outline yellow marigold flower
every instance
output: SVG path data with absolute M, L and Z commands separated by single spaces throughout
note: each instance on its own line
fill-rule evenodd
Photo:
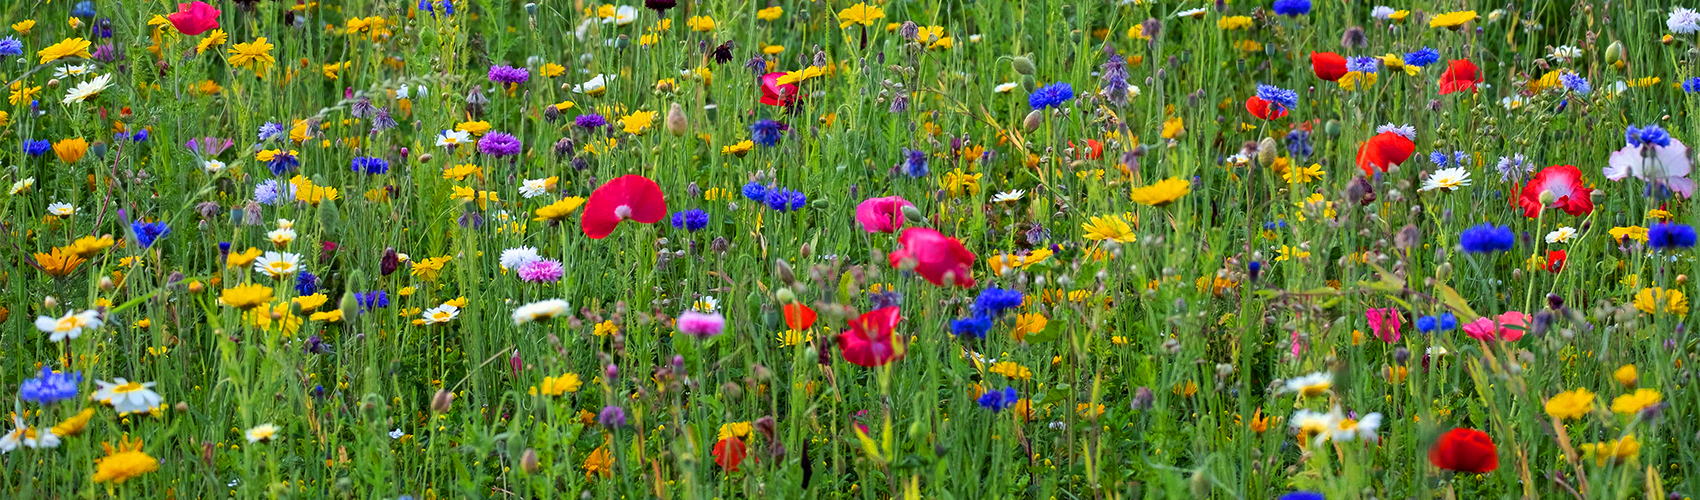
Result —
M 1326 173 L 1319 164 L 1313 163 L 1310 167 L 1289 168 L 1283 176 L 1284 180 L 1291 184 L 1296 183 L 1306 183 L 1322 178 Z
M 726 439 L 730 437 L 747 438 L 753 430 L 753 424 L 747 422 L 735 422 L 723 424 L 717 432 L 717 441 Z
M 93 407 L 87 407 L 81 411 L 52 427 L 51 430 L 55 435 L 63 437 L 79 434 L 83 431 L 96 412 Z
M 556 221 L 564 220 L 587 201 L 582 197 L 566 197 L 543 207 L 538 208 L 535 212 L 536 216 L 534 220 L 541 221 L 547 220 Z
M 71 244 L 65 247 L 66 251 L 79 257 L 85 258 L 89 256 L 104 250 L 114 245 L 115 241 L 111 235 L 104 235 L 99 237 L 90 236 L 80 237 Z
M 1585 457 L 1595 459 L 1596 465 L 1603 466 L 1610 462 L 1621 462 L 1626 461 L 1637 456 L 1641 446 L 1637 439 L 1632 434 L 1617 440 L 1610 440 L 1598 443 L 1581 444 L 1579 448 L 1583 451 Z
M 247 249 L 239 252 L 232 252 L 226 257 L 227 267 L 234 268 L 245 268 L 248 266 L 263 253 L 259 248 L 251 247 Z
M 265 37 L 259 37 L 253 42 L 235 44 L 228 52 L 228 61 L 232 66 L 242 68 L 251 68 L 256 75 L 264 72 L 277 62 L 270 52 L 274 47 Z
M 1378 80 L 1377 73 L 1348 72 L 1339 79 L 1337 83 L 1341 89 L 1349 91 L 1362 90 L 1374 85 Z
M 1476 12 L 1472 10 L 1466 11 L 1456 11 L 1438 15 L 1431 19 L 1429 25 L 1432 28 L 1446 28 L 1456 30 L 1462 27 L 1464 23 L 1475 20 L 1478 16 Z
M 1648 314 L 1656 314 L 1662 312 L 1684 316 L 1689 310 L 1688 302 L 1682 291 L 1675 289 L 1668 290 L 1657 287 L 1640 289 L 1633 302 L 1636 309 Z
M 203 37 L 197 42 L 196 49 L 197 54 L 203 53 L 207 50 L 213 47 L 222 45 L 226 43 L 228 39 L 227 33 L 221 29 L 214 29 Z
M 595 449 L 586 456 L 584 460 L 583 465 L 587 480 L 595 475 L 600 475 L 604 477 L 611 477 L 613 459 L 609 449 L 610 443 L 606 439 L 604 444 Z
M 1655 389 L 1639 389 L 1633 393 L 1621 395 L 1614 398 L 1610 408 L 1615 413 L 1626 415 L 1634 415 L 1649 407 L 1661 402 L 1662 398 L 1659 392 Z
M 1144 187 L 1134 188 L 1131 192 L 1131 199 L 1138 203 L 1151 206 L 1162 206 L 1177 200 L 1190 192 L 1190 183 L 1178 177 L 1172 177 Z
M 1273 260 L 1276 262 L 1288 261 L 1294 258 L 1307 258 L 1312 254 L 1299 248 L 1283 245 L 1280 249 L 1277 256 Z
M 566 68 L 562 65 L 550 62 L 552 63 L 545 63 L 540 67 L 539 72 L 542 76 L 553 78 L 561 75 L 565 73 Z
M 93 43 L 82 38 L 68 38 L 57 43 L 42 49 L 38 53 L 39 59 L 38 64 L 44 64 L 58 59 L 75 57 L 87 59 L 92 57 L 89 48 Z
M 714 19 L 708 16 L 693 16 L 687 19 L 686 25 L 691 31 L 705 32 L 712 31 L 716 26 Z
M 263 285 L 249 283 L 225 289 L 220 294 L 220 302 L 227 306 L 243 309 L 249 309 L 270 301 L 273 297 L 273 290 Z
M 762 53 L 769 55 L 776 55 L 785 51 L 785 47 L 781 45 L 767 45 L 762 47 Z
M 774 6 L 758 10 L 757 15 L 758 19 L 768 21 L 777 20 L 783 13 L 783 8 L 779 6 Z
M 779 77 L 776 81 L 778 85 L 784 85 L 796 83 L 799 84 L 809 79 L 823 75 L 825 72 L 823 68 L 815 66 L 810 66 L 800 70 L 788 72 L 784 75 Z
M 1016 317 L 1012 335 L 1016 341 L 1022 341 L 1025 336 L 1038 333 L 1044 330 L 1048 323 L 1048 319 L 1041 314 L 1034 313 L 1030 314 L 1018 314 Z
M 617 332 L 618 328 L 616 324 L 610 320 L 606 320 L 595 325 L 592 332 L 594 336 L 601 337 L 605 337 L 613 334 Z
M 941 179 L 941 187 L 947 191 L 951 196 L 959 196 L 965 194 L 971 196 L 979 193 L 980 189 L 979 181 L 983 173 L 964 174 L 959 167 L 950 172 L 945 174 Z
M 434 280 L 437 278 L 447 262 L 452 258 L 448 256 L 440 256 L 425 259 L 414 262 L 411 268 L 411 275 L 421 277 L 426 280 Z
M 261 330 L 276 330 L 292 336 L 298 332 L 302 323 L 302 318 L 294 314 L 287 305 L 280 303 L 278 304 L 262 304 L 244 313 L 245 318 L 249 324 Z
M 34 20 L 25 20 L 11 24 L 11 27 L 20 34 L 29 34 L 29 33 L 36 23 Z
M 141 451 L 143 444 L 141 440 L 131 441 L 125 435 L 116 449 L 108 442 L 101 443 L 107 456 L 94 460 L 97 469 L 91 480 L 96 483 L 109 482 L 120 484 L 134 478 L 158 469 L 158 460 Z
M 1627 388 L 1632 387 L 1638 382 L 1638 373 L 1635 364 L 1627 364 L 1614 371 L 1613 375 L 1614 379 Z
M 1089 222 L 1081 226 L 1085 233 L 1084 238 L 1093 241 L 1108 240 L 1120 243 L 1128 243 L 1134 241 L 1137 237 L 1128 223 L 1118 216 L 1114 215 L 1092 216 Z
M 455 126 L 454 130 L 465 132 L 475 136 L 481 136 L 492 129 L 491 123 L 484 121 L 467 121 L 459 123 Z
M 1218 19 L 1217 25 L 1219 29 L 1226 30 L 1237 30 L 1248 29 L 1253 26 L 1253 21 L 1251 17 L 1247 16 L 1225 16 Z
M 56 156 L 63 162 L 69 164 L 75 163 L 84 157 L 89 149 L 89 145 L 87 141 L 81 137 L 63 139 L 53 144 L 52 148 Z
M 10 87 L 12 91 L 9 98 L 9 103 L 13 105 L 17 105 L 21 102 L 29 102 L 40 92 L 41 88 L 40 86 L 31 87 L 24 85 L 22 80 L 12 83 Z
M 624 132 L 636 135 L 641 135 L 645 133 L 653 123 L 656 113 L 651 111 L 637 111 L 620 119 Z
M 1411 13 L 1407 10 L 1398 10 L 1389 15 L 1389 20 L 1390 19 L 1396 22 L 1403 22 Z
M 310 315 L 308 319 L 314 321 L 322 321 L 332 323 L 340 322 L 343 318 L 343 311 L 340 309 L 320 312 L 315 312 Z
M 1545 410 L 1548 415 L 1563 420 L 1573 420 L 1587 414 L 1592 409 L 1595 395 L 1583 387 L 1574 390 L 1562 392 L 1549 399 L 1545 405 Z
M 558 377 L 545 377 L 541 384 L 533 389 L 538 393 L 545 396 L 560 396 L 567 393 L 577 392 L 580 388 L 582 384 L 579 376 L 575 373 L 563 373 Z
M 1178 137 L 1184 133 L 1184 124 L 1182 118 L 1178 116 L 1174 116 L 1165 120 L 1163 126 L 1160 136 L 1165 139 L 1173 139 Z
M 1030 369 L 1014 362 L 1006 361 L 1000 361 L 993 364 L 988 370 L 989 372 L 1001 375 L 1011 379 L 1020 380 L 1027 380 L 1032 377 L 1032 373 Z
M 1669 220 L 1673 218 L 1673 214 L 1665 210 L 1659 209 L 1651 209 L 1646 212 L 1645 217 L 1651 219 Z
M 1134 24 L 1127 30 L 1126 35 L 1127 39 L 1150 40 L 1150 37 L 1143 32 L 1143 24 Z
M 858 3 L 839 12 L 837 16 L 841 28 L 846 28 L 854 24 L 859 24 L 865 27 L 873 25 L 876 20 L 884 17 L 883 10 L 876 6 L 871 6 L 864 3 Z
M 50 275 L 56 277 L 63 277 L 69 275 L 80 264 L 86 260 L 73 253 L 68 252 L 62 247 L 57 247 L 52 249 L 50 253 L 42 253 L 38 252 L 33 254 L 37 264 Z
M 722 147 L 722 154 L 736 156 L 742 158 L 753 148 L 754 144 L 751 140 L 745 140 L 738 143 Z
M 1624 243 L 1626 238 L 1637 240 L 1644 243 L 1648 241 L 1648 229 L 1640 226 L 1630 226 L 1626 227 L 1615 227 L 1607 232 L 1609 235 L 1620 243 Z
M 317 293 L 312 295 L 294 297 L 291 302 L 298 306 L 300 311 L 310 313 L 315 311 L 322 306 L 328 301 L 328 297 L 323 293 Z
M 480 178 L 484 178 L 484 173 L 481 167 L 471 164 L 464 164 L 447 167 L 444 170 L 442 176 L 445 179 L 452 179 L 458 181 L 463 181 L 469 176 L 476 175 Z

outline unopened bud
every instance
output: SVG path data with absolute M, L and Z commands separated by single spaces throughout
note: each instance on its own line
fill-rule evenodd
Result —
M 451 408 L 454 397 L 453 393 L 445 389 L 440 389 L 434 396 L 431 404 L 431 408 L 434 413 L 447 413 Z
M 539 461 L 538 456 L 535 450 L 531 448 L 527 448 L 523 453 L 520 461 L 523 470 L 529 474 L 534 474 L 538 472 L 539 468 Z
M 1036 130 L 1043 122 L 1044 116 L 1041 110 L 1035 109 L 1028 114 L 1023 120 L 1023 127 L 1025 130 L 1030 132 Z
M 672 103 L 665 122 L 668 132 L 676 137 L 683 137 L 688 131 L 688 121 L 681 105 L 677 103 Z
M 1024 56 L 1016 56 L 1011 60 L 1012 68 L 1018 73 L 1024 75 L 1033 75 L 1035 72 L 1035 66 L 1032 60 Z

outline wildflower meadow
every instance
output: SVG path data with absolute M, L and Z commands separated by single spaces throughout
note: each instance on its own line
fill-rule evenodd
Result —
M 1700 336 L 1688 329 L 1697 241 L 1693 142 L 1700 141 L 1700 11 L 1660 1 L 1476 2 L 913 0 L 571 0 L 13 0 L 0 5 L 0 225 L 0 499 L 1069 499 L 1684 500 L 1700 493 Z

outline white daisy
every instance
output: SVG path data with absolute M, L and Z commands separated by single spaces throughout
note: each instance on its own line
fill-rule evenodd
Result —
M 96 96 L 110 86 L 111 82 L 111 74 L 105 74 L 83 82 L 68 90 L 61 104 L 70 104 L 76 102 L 83 102 Z
M 401 429 L 397 428 L 389 432 L 388 435 L 393 439 L 399 439 L 406 435 Z
M 278 429 L 274 424 L 267 423 L 256 426 L 245 431 L 244 435 L 250 444 L 265 441 L 269 442 L 277 437 Z
M 459 307 L 448 304 L 443 304 L 428 310 L 422 312 L 422 318 L 425 325 L 442 324 L 451 321 L 457 317 L 460 311 Z
M 1361 439 L 1372 442 L 1377 440 L 1376 432 L 1382 421 L 1382 415 L 1378 413 L 1371 413 L 1360 419 L 1353 419 L 1344 415 L 1340 407 L 1335 406 L 1327 417 L 1331 424 L 1327 432 L 1328 438 L 1337 442 Z
M 285 245 L 291 242 L 296 238 L 297 234 L 292 228 L 283 227 L 268 232 L 267 236 L 269 240 L 278 245 Z
M 1296 392 L 1305 397 L 1317 396 L 1329 390 L 1332 385 L 1333 378 L 1331 372 L 1315 372 L 1310 374 L 1286 380 L 1282 392 Z
M 1545 237 L 1545 241 L 1550 244 L 1568 243 L 1578 232 L 1575 228 L 1567 226 L 1563 226 L 1549 233 Z
M 607 82 L 613 78 L 613 76 L 604 74 L 599 74 L 579 85 L 575 85 L 572 89 L 574 93 L 587 93 L 593 95 L 601 95 L 606 89 Z
M 1188 17 L 1197 18 L 1202 18 L 1207 13 L 1208 9 L 1204 8 L 1192 8 L 1194 9 L 1189 9 L 1178 12 L 1175 16 L 1177 18 L 1184 18 Z
M 410 89 L 408 85 L 404 84 L 396 88 L 395 94 L 397 99 L 409 99 L 411 94 L 410 93 Z
M 56 319 L 49 316 L 38 316 L 34 324 L 40 331 L 50 334 L 50 341 L 55 342 L 78 338 L 86 330 L 98 329 L 103 325 L 103 321 L 96 310 L 87 310 L 80 312 L 68 311 L 64 316 Z
M 515 270 L 528 263 L 542 260 L 536 248 L 530 247 L 522 246 L 504 250 L 500 256 L 500 264 L 504 269 Z
M 1443 189 L 1454 191 L 1458 188 L 1471 185 L 1470 173 L 1467 169 L 1460 167 L 1454 167 L 1437 170 L 1425 179 L 1419 191 L 1429 191 Z
M 1016 82 L 1006 82 L 998 85 L 994 87 L 994 92 L 999 93 L 1008 93 L 1019 87 L 1021 85 Z
M 1519 109 L 1524 106 L 1525 100 L 1520 96 L 1515 95 L 1511 96 L 1508 96 L 1501 99 L 1500 103 L 1506 110 L 1514 110 Z
M 59 79 L 64 79 L 68 77 L 79 76 L 84 76 L 90 73 L 96 68 L 91 64 L 69 64 L 56 68 L 54 74 L 54 78 Z
M 216 174 L 222 171 L 226 167 L 226 163 L 216 160 L 207 160 L 203 162 L 203 169 L 210 174 Z
M 1312 445 L 1319 445 L 1328 439 L 1330 432 L 1336 425 L 1332 414 L 1311 411 L 1301 409 L 1293 414 L 1289 419 L 1289 426 L 1299 432 L 1301 439 L 1312 438 Z
M 299 270 L 299 254 L 284 252 L 267 251 L 255 260 L 253 267 L 256 272 L 264 273 L 273 278 L 277 278 L 293 274 Z
M 281 218 L 276 221 L 276 226 L 281 229 L 293 229 L 293 221 L 288 219 L 281 219 Z
M 711 313 L 717 311 L 718 307 L 718 301 L 715 297 L 705 295 L 695 301 L 691 308 L 696 311 L 707 313 Z
M 436 145 L 452 148 L 461 145 L 472 143 L 470 134 L 464 131 L 454 130 L 445 130 L 437 136 Z
M 612 23 L 622 27 L 635 21 L 637 17 L 637 12 L 634 7 L 626 5 L 621 5 L 616 8 L 613 16 L 603 17 L 601 21 L 604 23 Z
M 523 181 L 519 190 L 522 196 L 526 198 L 532 198 L 546 194 L 549 186 L 547 177 L 540 179 L 527 179 Z
M 35 183 L 35 179 L 31 177 L 14 182 L 10 189 L 10 194 L 16 195 L 32 187 Z
M 549 299 L 524 305 L 514 310 L 511 317 L 516 325 L 546 320 L 570 313 L 567 301 L 560 299 Z
M 1023 198 L 1025 191 L 1020 189 L 998 192 L 992 199 L 993 202 L 1016 202 Z
M 0 453 L 7 453 L 22 446 L 34 449 L 39 448 L 56 448 L 60 443 L 59 437 L 50 431 L 43 431 L 36 428 L 27 426 L 22 419 L 14 414 L 13 419 L 16 429 L 0 437 Z
M 95 401 L 111 405 L 119 414 L 138 413 L 148 413 L 162 402 L 163 398 L 151 389 L 157 384 L 153 382 L 140 383 L 129 381 L 123 378 L 116 378 L 111 382 L 96 380 L 95 382 L 99 388 L 90 398 Z
M 971 43 L 977 43 L 981 41 L 983 35 L 979 34 L 971 34 L 968 38 Z
M 1557 62 L 1563 63 L 1580 58 L 1584 52 L 1579 48 L 1567 45 L 1561 45 L 1550 50 L 1547 57 Z
M 76 208 L 70 204 L 62 202 L 56 202 L 48 205 L 47 210 L 49 214 L 61 217 L 67 217 L 75 214 Z

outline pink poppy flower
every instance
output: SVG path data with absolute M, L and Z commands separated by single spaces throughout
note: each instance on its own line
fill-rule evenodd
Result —
M 898 239 L 903 248 L 889 253 L 889 260 L 892 267 L 899 267 L 907 258 L 915 263 L 914 270 L 930 283 L 945 287 L 947 274 L 951 284 L 965 288 L 973 287 L 975 283 L 971 271 L 976 256 L 964 247 L 958 239 L 945 236 L 936 230 L 925 228 L 908 228 Z
M 218 16 L 222 14 L 220 10 L 202 1 L 196 1 L 188 4 L 178 4 L 178 11 L 167 16 L 167 20 L 183 35 L 195 36 L 219 27 Z
M 857 206 L 855 217 L 865 231 L 871 233 L 879 232 L 884 233 L 893 233 L 902 227 L 904 222 L 903 207 L 914 205 L 899 196 L 888 196 L 890 197 L 872 198 L 866 199 Z
M 1646 181 L 1660 183 L 1685 197 L 1692 197 L 1696 182 L 1688 177 L 1692 166 L 1688 156 L 1688 147 L 1675 138 L 1670 138 L 1670 146 L 1646 145 L 1642 146 L 1628 145 L 1612 154 L 1603 172 L 1608 179 L 1618 181 L 1630 176 Z M 1651 157 L 1644 156 L 1643 148 L 1652 147 L 1653 153 Z
M 1584 215 L 1592 211 L 1594 207 L 1591 197 L 1592 189 L 1587 187 L 1578 169 L 1571 165 L 1555 165 L 1543 169 L 1523 188 L 1517 201 L 1518 205 L 1524 210 L 1526 217 L 1535 218 L 1539 215 L 1542 209 L 1548 207 L 1560 209 L 1571 215 L 1578 216 Z M 1549 192 L 1555 197 L 1550 204 L 1543 204 L 1540 200 L 1541 192 Z
M 783 72 L 772 72 L 761 76 L 761 91 L 762 95 L 760 102 L 767 105 L 782 106 L 791 104 L 798 95 L 798 86 L 794 83 L 781 85 L 777 83 L 778 79 L 787 74 Z
M 1382 308 L 1378 309 L 1369 309 L 1365 311 L 1366 318 L 1374 335 L 1381 340 L 1387 343 L 1396 343 L 1400 338 L 1399 328 L 1401 324 L 1401 318 L 1396 309 L 1390 308 Z
M 622 221 L 629 220 L 649 225 L 666 217 L 667 207 L 663 193 L 654 181 L 638 175 L 625 175 L 611 180 L 596 189 L 585 203 L 581 220 L 582 232 L 591 239 L 602 239 L 611 233 Z
M 1461 327 L 1469 337 L 1484 341 L 1517 341 L 1527 332 L 1528 321 L 1532 319 L 1529 315 L 1518 311 L 1510 311 L 1493 318 L 1483 317 Z
M 848 321 L 848 328 L 838 335 L 837 342 L 846 361 L 864 367 L 878 367 L 902 357 L 897 350 L 902 343 L 901 337 L 894 336 L 893 332 L 901 318 L 899 307 L 887 307 L 866 313 Z

